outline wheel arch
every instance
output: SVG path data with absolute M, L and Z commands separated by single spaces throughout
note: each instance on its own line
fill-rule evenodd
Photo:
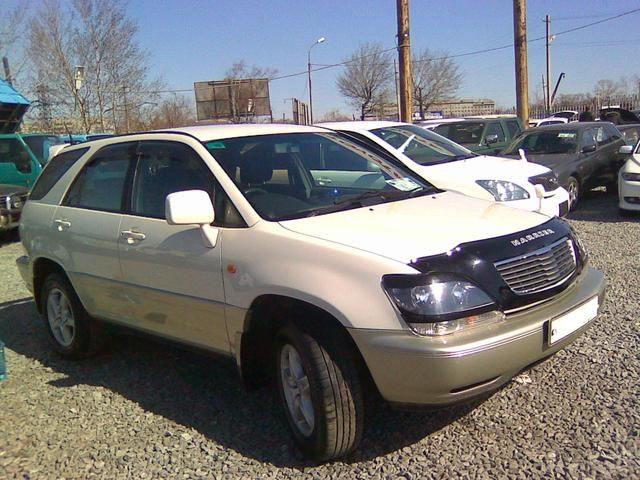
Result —
M 272 372 L 270 368 L 274 361 L 274 341 L 278 330 L 286 325 L 293 325 L 303 331 L 319 329 L 325 332 L 329 331 L 331 335 L 341 335 L 346 343 L 352 350 L 357 360 L 359 371 L 363 385 L 374 385 L 370 373 L 358 348 L 345 325 L 327 310 L 307 301 L 284 295 L 274 294 L 264 294 L 254 299 L 246 315 L 245 320 L 244 331 L 236 333 L 236 363 L 245 386 L 252 388 L 269 383 L 272 379 Z
M 41 293 L 44 282 L 48 275 L 52 273 L 57 273 L 63 276 L 71 283 L 71 281 L 64 269 L 58 262 L 45 257 L 41 257 L 33 261 L 33 290 L 34 298 L 38 312 L 42 314 L 42 308 Z

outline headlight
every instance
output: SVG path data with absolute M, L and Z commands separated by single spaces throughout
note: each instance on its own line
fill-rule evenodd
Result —
M 525 189 L 514 183 L 501 180 L 477 180 L 476 183 L 492 194 L 496 201 L 511 201 L 531 198 L 529 194 Z
M 640 173 L 635 173 L 626 172 L 622 173 L 622 178 L 627 181 L 631 181 L 640 182 Z
M 400 311 L 411 328 L 417 333 L 423 335 L 446 335 L 464 329 L 504 319 L 504 315 L 500 312 L 495 311 L 496 307 L 495 302 L 481 289 L 472 283 L 450 276 L 396 275 L 383 276 L 383 285 L 391 299 Z

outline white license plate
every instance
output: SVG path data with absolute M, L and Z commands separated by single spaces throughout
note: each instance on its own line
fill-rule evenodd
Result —
M 589 322 L 597 316 L 598 308 L 598 297 L 596 296 L 584 304 L 572 311 L 560 317 L 550 320 L 548 333 L 548 343 L 551 345 L 565 337 Z

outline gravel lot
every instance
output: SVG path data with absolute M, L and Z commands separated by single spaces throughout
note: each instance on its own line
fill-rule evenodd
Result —
M 61 360 L 50 352 L 36 309 L 13 264 L 22 249 L 18 243 L 4 241 L 0 250 L 0 337 L 6 344 L 9 379 L 0 383 L 0 478 L 38 479 L 65 478 L 383 478 L 406 479 L 433 478 L 640 478 L 640 384 L 639 380 L 640 314 L 640 252 L 640 217 L 620 218 L 614 197 L 593 191 L 570 219 L 590 252 L 592 265 L 606 273 L 609 292 L 603 314 L 586 334 L 565 350 L 523 374 L 488 398 L 473 404 L 429 412 L 398 412 L 382 407 L 371 420 L 361 448 L 351 459 L 318 465 L 303 460 L 290 442 L 274 396 L 266 389 L 245 393 L 230 361 L 200 355 L 143 339 L 123 336 L 113 338 L 111 348 L 99 357 L 76 363 Z

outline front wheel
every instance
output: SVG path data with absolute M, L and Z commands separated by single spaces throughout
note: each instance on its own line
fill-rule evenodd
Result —
M 569 195 L 569 210 L 575 210 L 579 197 L 580 193 L 580 185 L 577 179 L 573 176 L 569 176 L 567 183 L 567 191 Z
M 327 460 L 348 454 L 358 446 L 362 435 L 364 414 L 360 381 L 353 352 L 338 332 L 329 330 L 321 335 L 314 335 L 291 326 L 281 329 L 277 336 L 276 353 L 276 374 L 279 393 L 287 422 L 297 444 L 301 450 L 319 460 Z

